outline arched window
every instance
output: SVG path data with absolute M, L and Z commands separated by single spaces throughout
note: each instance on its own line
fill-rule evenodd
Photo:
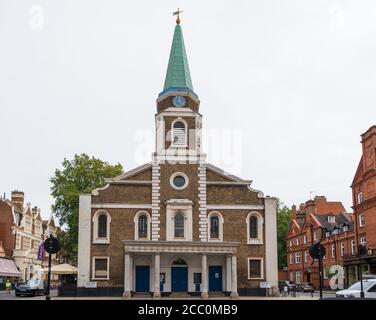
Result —
M 187 142 L 186 141 L 186 125 L 181 121 L 177 121 L 173 123 L 172 134 L 172 144 L 175 146 L 186 146 Z
M 146 211 L 143 210 L 136 213 L 133 219 L 134 225 L 134 239 L 137 240 L 150 240 L 151 232 L 150 233 L 151 227 L 150 228 L 151 221 L 150 214 Z
M 218 216 L 211 216 L 210 219 L 210 238 L 219 238 L 219 220 Z
M 138 237 L 141 238 L 147 238 L 148 232 L 148 219 L 146 215 L 144 214 L 143 214 L 139 216 L 138 221 Z
M 100 214 L 98 217 L 98 238 L 106 238 L 107 236 L 107 216 L 104 214 Z
M 174 237 L 177 238 L 183 238 L 184 236 L 184 214 L 183 214 L 179 212 L 177 213 L 176 213 L 174 221 Z
M 246 218 L 247 232 L 247 244 L 251 244 L 258 245 L 263 244 L 263 216 L 258 212 L 254 211 L 249 213 Z
M 257 239 L 258 237 L 258 218 L 255 216 L 251 216 L 249 219 L 249 235 L 251 239 Z
M 110 243 L 110 228 L 111 218 L 110 214 L 106 211 L 102 210 L 99 210 L 94 214 L 92 219 L 93 225 L 93 243 L 97 243 L 106 244 Z

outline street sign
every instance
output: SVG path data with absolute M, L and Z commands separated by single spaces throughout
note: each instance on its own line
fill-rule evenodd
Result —
M 271 283 L 269 282 L 260 282 L 260 288 L 271 288 Z
M 60 244 L 57 238 L 50 236 L 49 238 L 45 240 L 44 244 L 44 248 L 48 253 L 53 254 L 57 253 L 60 249 Z

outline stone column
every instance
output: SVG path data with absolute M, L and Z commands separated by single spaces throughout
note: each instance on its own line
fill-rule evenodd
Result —
M 209 297 L 208 292 L 208 273 L 207 260 L 207 256 L 206 254 L 202 254 L 202 271 L 201 269 L 202 274 L 201 292 L 201 297 L 205 299 L 206 299 Z
M 231 291 L 232 285 L 231 287 L 232 282 L 231 278 L 232 268 L 231 255 L 227 255 L 226 258 L 226 291 L 230 293 Z
M 154 256 L 154 285 L 153 294 L 153 298 L 159 298 L 161 297 L 160 290 L 160 253 L 156 253 Z
M 132 273 L 131 266 L 131 260 L 130 255 L 129 253 L 125 253 L 124 260 L 124 287 L 123 298 L 126 299 L 130 299 L 131 297 L 131 271 Z
M 232 272 L 231 273 L 232 283 L 231 288 L 232 286 L 231 295 L 230 293 L 231 298 L 238 298 L 237 285 L 237 259 L 235 253 L 231 258 L 231 268 Z

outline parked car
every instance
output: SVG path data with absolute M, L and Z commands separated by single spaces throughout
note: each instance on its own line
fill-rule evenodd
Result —
M 341 290 L 336 292 L 336 297 L 343 298 L 351 298 L 360 297 L 361 287 L 361 282 L 359 281 L 352 285 L 347 289 Z M 364 280 L 363 281 L 363 285 L 364 297 L 367 298 L 376 298 L 376 279 L 366 279 Z
M 15 295 L 18 296 L 26 296 L 45 295 L 47 292 L 47 282 L 40 279 L 31 279 L 25 283 L 17 284 L 15 286 Z
M 313 285 L 311 283 L 305 282 L 303 283 L 297 284 L 296 287 L 296 291 L 301 292 L 308 292 L 313 293 L 314 291 Z

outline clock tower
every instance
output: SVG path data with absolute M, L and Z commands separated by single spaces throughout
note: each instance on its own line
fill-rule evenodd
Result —
M 205 156 L 201 154 L 201 129 L 202 117 L 199 111 L 200 102 L 197 94 L 194 92 L 184 42 L 180 19 L 177 19 L 173 37 L 168 66 L 164 84 L 163 91 L 158 95 L 157 102 L 157 113 L 155 117 L 156 125 L 156 145 L 155 156 L 161 161 L 169 159 L 178 163 L 197 160 L 200 156 Z

